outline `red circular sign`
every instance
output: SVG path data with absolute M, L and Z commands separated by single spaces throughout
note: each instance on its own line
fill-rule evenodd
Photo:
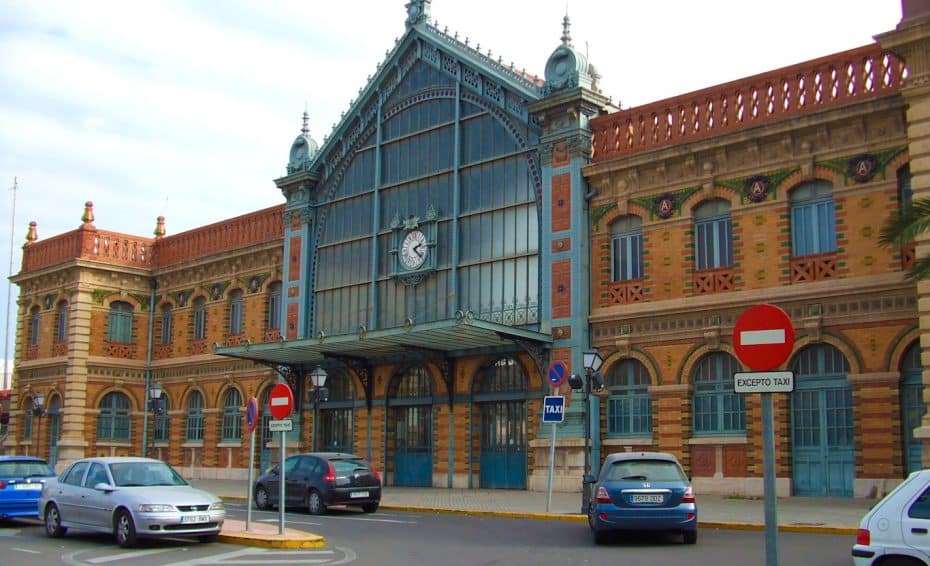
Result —
M 564 361 L 560 360 L 555 360 L 550 365 L 548 369 L 548 379 L 552 387 L 559 387 L 565 380 L 568 373 L 568 368 Z
M 756 371 L 767 371 L 776 368 L 787 359 L 793 348 L 795 334 L 791 320 L 787 313 L 779 307 L 769 304 L 761 304 L 746 309 L 737 320 L 733 333 L 733 343 L 737 357 L 747 366 Z
M 287 418 L 292 412 L 294 400 L 292 392 L 289 386 L 283 383 L 279 383 L 274 385 L 269 395 L 269 408 L 272 415 L 275 419 L 279 420 Z

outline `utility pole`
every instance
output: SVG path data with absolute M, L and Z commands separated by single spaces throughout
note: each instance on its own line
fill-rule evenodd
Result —
M 10 322 L 11 298 L 12 283 L 7 279 L 7 301 L 5 331 L 4 358 L 4 370 L 2 384 L 0 384 L 0 388 L 6 388 L 11 382 L 8 385 L 9 375 L 9 348 L 10 338 L 9 334 Z M 18 177 L 14 177 L 14 184 L 11 189 L 13 193 L 10 244 L 9 261 L 8 277 L 12 277 L 15 227 L 16 209 L 16 195 L 18 188 Z

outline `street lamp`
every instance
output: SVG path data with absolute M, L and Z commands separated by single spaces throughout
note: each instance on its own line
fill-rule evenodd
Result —
M 33 405 L 31 410 L 33 416 L 37 417 L 38 421 L 37 422 L 36 429 L 34 434 L 36 438 L 36 448 L 35 453 L 38 458 L 40 456 L 39 452 L 41 444 L 40 434 L 41 432 L 41 418 L 45 413 L 45 405 L 44 407 L 45 398 L 44 394 L 38 392 L 34 394 L 32 401 Z
M 598 391 L 603 388 L 603 380 L 599 370 L 604 360 L 596 349 L 583 351 L 583 364 L 587 375 L 583 385 L 584 450 L 584 469 L 582 485 L 582 497 L 581 514 L 587 514 L 590 501 L 590 484 L 594 482 L 591 473 L 590 450 L 591 431 L 590 412 L 590 394 L 593 390 Z
M 309 393 L 309 400 L 314 410 L 313 421 L 312 450 L 316 450 L 317 431 L 319 422 L 318 413 L 318 404 L 328 400 L 328 389 L 324 387 L 328 373 L 322 368 L 319 365 L 310 372 L 312 389 Z
M 148 406 L 149 411 L 152 413 L 152 433 L 150 447 L 154 444 L 158 426 L 157 421 L 158 417 L 163 411 L 161 404 L 161 397 L 163 392 L 163 388 L 159 383 L 155 382 L 149 387 L 148 394 L 149 399 Z

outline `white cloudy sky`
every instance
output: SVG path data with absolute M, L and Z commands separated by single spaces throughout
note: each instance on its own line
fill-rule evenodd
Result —
M 312 1 L 182 0 L 139 1 L 0 0 L 0 187 L 7 189 L 19 178 L 14 222 L 11 229 L 13 191 L 0 190 L 0 268 L 7 275 L 12 242 L 12 273 L 18 272 L 28 221 L 37 220 L 40 240 L 78 227 L 85 200 L 94 201 L 97 228 L 150 237 L 158 215 L 165 215 L 169 234 L 280 203 L 283 199 L 271 180 L 281 176 L 305 106 L 310 110 L 311 134 L 321 143 L 404 29 L 405 0 Z M 547 57 L 559 43 L 562 16 L 569 10 L 575 47 L 585 50 L 602 75 L 602 90 L 626 108 L 871 43 L 873 35 L 894 29 L 902 17 L 899 0 L 783 0 L 779 2 L 738 1 L 538 0 L 517 2 L 433 0 L 431 17 L 454 31 L 531 73 L 542 74 Z M 6 339 L 6 328 L 0 328 L 0 344 Z M 8 296 L 4 279 L 0 297 Z

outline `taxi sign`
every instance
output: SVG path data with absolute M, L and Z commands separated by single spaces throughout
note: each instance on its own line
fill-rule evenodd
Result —
M 564 419 L 564 396 L 547 396 L 544 398 L 543 411 L 543 423 L 561 423 Z

